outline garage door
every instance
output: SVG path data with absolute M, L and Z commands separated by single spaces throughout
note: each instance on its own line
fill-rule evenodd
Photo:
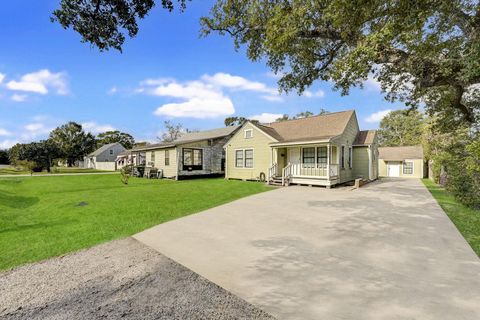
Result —
M 400 175 L 400 163 L 393 162 L 389 162 L 387 165 L 387 175 L 390 177 L 399 177 Z

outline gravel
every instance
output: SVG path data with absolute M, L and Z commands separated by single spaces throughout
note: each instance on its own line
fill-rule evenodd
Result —
M 273 317 L 184 267 L 131 238 L 127 238 L 38 263 L 26 265 L 0 274 L 0 319 L 180 319 L 274 319 Z

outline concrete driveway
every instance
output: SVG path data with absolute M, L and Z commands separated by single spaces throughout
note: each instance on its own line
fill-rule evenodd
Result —
M 203 212 L 160 225 L 136 235 L 135 238 L 280 319 L 456 319 L 480 319 L 480 260 L 466 242 L 420 181 L 400 180 L 383 180 L 354 191 L 343 188 L 329 190 L 309 187 L 289 187 L 252 196 Z

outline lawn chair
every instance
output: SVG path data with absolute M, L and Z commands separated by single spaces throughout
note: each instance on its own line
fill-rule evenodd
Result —
M 145 168 L 145 169 L 144 177 L 148 178 L 146 179 L 157 178 L 158 169 L 154 168 Z

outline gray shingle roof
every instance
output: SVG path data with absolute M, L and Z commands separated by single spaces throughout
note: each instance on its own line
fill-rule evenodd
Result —
M 422 146 L 418 145 L 419 146 L 412 146 L 390 147 L 378 147 L 379 153 L 379 159 L 390 161 L 402 161 L 408 159 L 423 159 L 424 157 L 423 150 Z
M 114 146 L 120 143 L 117 142 L 115 143 L 113 143 L 107 144 L 99 148 L 88 155 L 88 156 L 93 157 L 100 155 L 100 154 Z

